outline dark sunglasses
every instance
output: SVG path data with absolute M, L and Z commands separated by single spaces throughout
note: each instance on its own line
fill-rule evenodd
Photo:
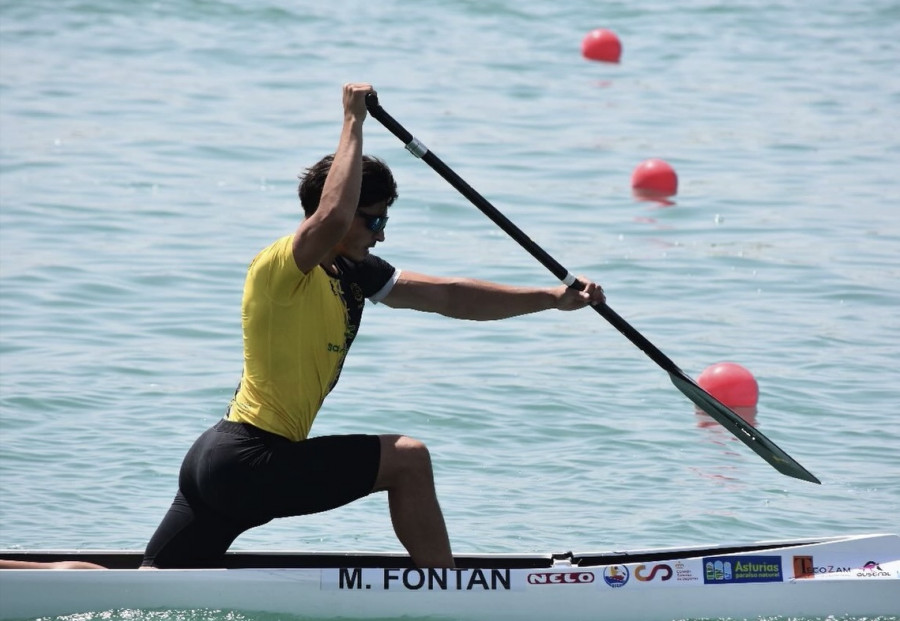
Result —
M 369 215 L 361 213 L 357 213 L 358 216 L 364 219 L 366 227 L 371 231 L 376 234 L 383 231 L 387 224 L 389 218 L 385 215 Z

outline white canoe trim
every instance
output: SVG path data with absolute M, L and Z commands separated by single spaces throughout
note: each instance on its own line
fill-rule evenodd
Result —
M 289 614 L 319 619 L 408 617 L 426 619 L 540 619 L 646 621 L 707 617 L 814 616 L 845 615 L 863 616 L 900 615 L 900 535 L 874 534 L 748 544 L 590 553 L 458 555 L 457 570 L 415 569 L 404 555 L 348 553 L 273 552 L 229 552 L 225 568 L 136 571 L 140 553 L 124 551 L 0 551 L 1 559 L 32 560 L 89 560 L 117 568 L 106 570 L 0 570 L 0 620 L 124 609 L 210 609 Z

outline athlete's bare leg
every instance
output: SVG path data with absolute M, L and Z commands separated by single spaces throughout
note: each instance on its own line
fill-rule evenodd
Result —
M 107 569 L 91 562 L 66 560 L 67 561 L 45 562 L 24 561 L 12 560 L 0 560 L 0 569 Z
M 448 534 L 436 494 L 430 455 L 425 445 L 419 441 L 405 436 L 383 435 L 381 439 L 381 462 L 375 485 L 375 491 L 387 490 L 393 527 L 400 541 L 409 553 L 417 567 L 430 567 L 441 568 L 454 566 Z

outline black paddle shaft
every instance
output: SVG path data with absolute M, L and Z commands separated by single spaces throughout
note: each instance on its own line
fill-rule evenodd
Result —
M 671 380 L 675 386 L 702 410 L 713 418 L 780 472 L 789 476 L 816 483 L 820 481 L 764 435 L 698 385 L 669 358 L 607 305 L 603 303 L 591 307 L 670 375 Z M 366 95 L 366 103 L 369 113 L 402 142 L 410 153 L 424 161 L 567 286 L 581 291 L 586 284 L 580 281 L 506 217 L 381 107 L 375 92 Z

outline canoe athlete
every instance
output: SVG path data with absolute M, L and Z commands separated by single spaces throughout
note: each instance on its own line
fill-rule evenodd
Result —
M 422 442 L 403 435 L 339 435 L 310 437 L 310 428 L 324 400 L 338 380 L 346 354 L 357 334 L 365 301 L 471 320 L 497 320 L 548 309 L 571 310 L 606 301 L 601 287 L 590 281 L 582 292 L 562 285 L 550 288 L 516 287 L 471 279 L 435 277 L 396 268 L 369 251 L 385 239 L 388 210 L 397 197 L 396 183 L 386 163 L 363 154 L 363 125 L 367 115 L 365 95 L 373 90 L 369 84 L 348 84 L 343 87 L 343 123 L 337 150 L 305 171 L 298 190 L 305 217 L 294 232 L 275 241 L 256 256 L 248 268 L 242 300 L 243 374 L 226 416 L 201 435 L 187 453 L 181 466 L 176 497 L 148 544 L 143 561 L 143 568 L 220 567 L 226 550 L 241 533 L 275 519 L 327 511 L 376 492 L 386 491 L 394 532 L 418 567 L 454 567 L 450 541 L 436 494 L 429 451 Z

